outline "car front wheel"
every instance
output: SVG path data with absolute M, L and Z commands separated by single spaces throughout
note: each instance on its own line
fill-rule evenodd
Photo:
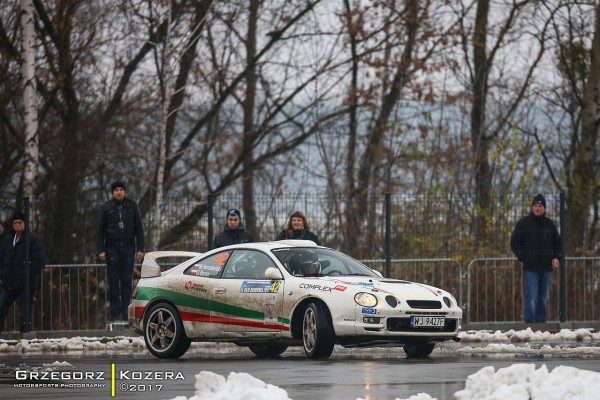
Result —
M 178 312 L 173 306 L 167 303 L 160 303 L 151 307 L 147 315 L 144 331 L 144 337 L 146 345 L 150 352 L 155 356 L 159 358 L 179 358 L 186 352 L 189 347 L 191 342 L 187 337 L 184 331 L 183 324 Z
M 303 322 L 303 345 L 306 356 L 310 358 L 327 358 L 332 354 L 334 346 L 335 338 L 331 318 L 326 308 L 322 303 L 313 302 L 309 304 L 304 313 Z
M 435 343 L 428 343 L 424 344 L 412 344 L 403 347 L 404 351 L 409 358 L 421 358 L 429 356 L 432 352 L 435 346 Z

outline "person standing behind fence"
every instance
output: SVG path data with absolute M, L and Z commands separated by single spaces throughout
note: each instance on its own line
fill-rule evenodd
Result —
M 125 190 L 125 184 L 121 181 L 116 181 L 111 184 L 112 199 L 106 202 L 101 206 L 97 226 L 97 253 L 99 260 L 107 262 L 108 285 L 108 291 L 110 306 L 110 317 L 111 321 L 120 320 L 127 320 L 127 308 L 131 300 L 134 258 L 141 262 L 144 254 L 144 231 L 138 206 L 134 201 L 126 197 Z
M 559 267 L 560 249 L 560 237 L 556 225 L 545 215 L 546 203 L 544 196 L 538 193 L 533 200 L 530 213 L 518 221 L 512 234 L 510 243 L 511 249 L 523 266 L 524 298 L 523 316 L 526 323 L 541 323 L 546 322 L 552 270 Z
M 276 241 L 289 239 L 302 240 L 310 240 L 314 242 L 318 245 L 320 245 L 317 235 L 310 231 L 308 223 L 306 218 L 304 214 L 300 211 L 295 211 L 290 215 L 287 228 L 280 232 L 275 239 Z
M 29 235 L 29 259 L 30 263 L 29 280 L 29 293 L 30 319 L 32 314 L 34 296 L 39 274 L 45 266 L 45 253 L 42 240 L 36 235 L 26 230 L 24 213 L 17 211 L 12 215 L 12 225 L 13 231 L 5 236 L 0 246 L 0 276 L 2 283 L 0 290 L 0 334 L 4 329 L 7 312 L 13 303 L 20 298 L 21 316 L 21 323 L 20 332 L 27 332 L 31 322 L 25 319 L 26 315 L 25 310 L 27 300 L 25 295 L 26 281 L 26 235 Z
M 214 248 L 217 248 L 235 244 L 255 242 L 252 234 L 245 230 L 244 226 L 241 222 L 241 214 L 239 210 L 235 209 L 231 209 L 227 211 L 227 220 L 223 231 L 216 236 L 214 240 Z

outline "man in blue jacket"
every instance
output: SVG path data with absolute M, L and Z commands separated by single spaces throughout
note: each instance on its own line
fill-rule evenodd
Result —
M 5 318 L 9 309 L 14 302 L 20 298 L 21 316 L 21 332 L 27 331 L 32 320 L 26 321 L 25 304 L 28 299 L 30 310 L 29 314 L 31 318 L 34 295 L 39 274 L 45 266 L 45 256 L 44 247 L 41 239 L 26 228 L 25 223 L 25 214 L 17 210 L 12 217 L 12 232 L 6 235 L 0 246 L 0 277 L 2 281 L 2 287 L 0 291 L 0 333 L 5 329 Z M 30 263 L 29 282 L 26 282 L 26 235 L 29 235 L 29 259 Z M 29 296 L 27 300 L 25 293 L 27 283 L 29 287 Z
M 537 194 L 533 200 L 530 213 L 518 221 L 512 234 L 510 244 L 513 252 L 523 266 L 524 286 L 524 303 L 523 314 L 525 322 L 534 323 L 544 323 L 546 319 L 552 271 L 559 266 L 560 250 L 560 237 L 555 224 L 545 216 L 546 202 L 543 195 Z
M 126 197 L 125 190 L 125 184 L 121 181 L 116 181 L 111 184 L 112 199 L 104 203 L 100 210 L 97 227 L 97 253 L 99 260 L 107 262 L 108 285 L 108 291 L 110 306 L 110 317 L 111 321 L 120 320 L 127 321 L 127 309 L 131 299 L 132 289 L 134 258 L 141 262 L 144 254 L 144 231 L 138 206 L 134 201 Z
M 250 232 L 246 231 L 244 226 L 241 222 L 241 214 L 239 210 L 235 209 L 231 209 L 227 211 L 227 220 L 223 231 L 216 236 L 214 240 L 214 248 L 216 248 L 236 244 L 254 242 L 254 237 Z

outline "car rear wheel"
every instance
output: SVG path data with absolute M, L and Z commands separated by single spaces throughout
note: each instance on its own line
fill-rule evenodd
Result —
M 178 312 L 173 306 L 167 303 L 160 303 L 151 307 L 147 315 L 144 331 L 144 337 L 146 345 L 150 352 L 155 356 L 159 358 L 179 358 L 186 352 L 191 343 L 185 334 L 182 321 Z
M 327 358 L 332 354 L 334 346 L 335 337 L 330 316 L 326 308 L 322 303 L 313 302 L 308 305 L 305 311 L 303 319 L 303 345 L 306 356 L 310 358 Z
M 288 346 L 286 345 L 253 345 L 248 348 L 257 356 L 263 358 L 276 357 L 280 355 L 287 350 Z
M 435 346 L 435 343 L 428 343 L 424 344 L 412 344 L 403 347 L 404 351 L 409 358 L 421 358 L 429 356 L 432 352 Z

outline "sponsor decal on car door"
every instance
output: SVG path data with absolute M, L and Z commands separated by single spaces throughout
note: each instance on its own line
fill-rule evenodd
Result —
M 218 324 L 221 331 L 243 331 L 252 332 L 289 330 L 289 321 L 282 317 L 284 290 L 284 281 L 267 279 L 264 275 L 267 268 L 276 267 L 274 263 L 263 253 L 251 250 L 235 250 L 224 269 L 223 276 L 216 282 L 211 299 L 211 324 Z

